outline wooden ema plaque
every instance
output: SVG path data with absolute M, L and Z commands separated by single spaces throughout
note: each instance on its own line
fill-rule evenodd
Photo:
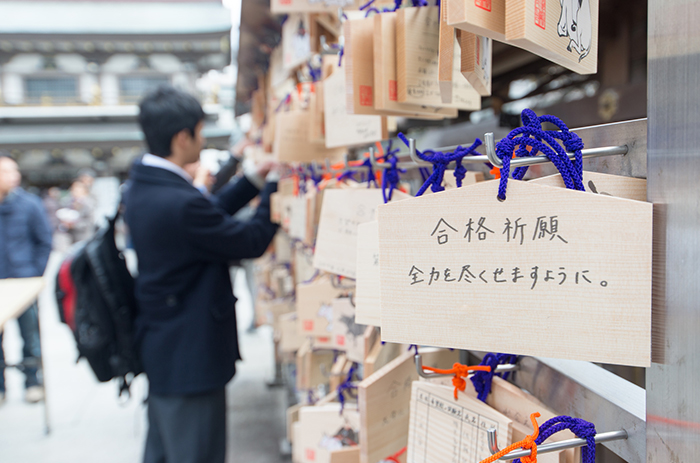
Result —
M 440 87 L 438 83 L 439 65 L 438 57 L 439 43 L 439 15 L 437 7 L 418 7 L 414 8 L 402 8 L 397 12 L 396 33 L 397 55 L 397 92 L 399 102 L 431 106 L 450 107 L 465 110 L 477 110 L 481 108 L 481 97 L 461 74 L 461 54 L 458 43 L 454 45 L 452 100 L 450 104 L 444 104 L 440 95 Z
M 414 381 L 412 387 L 407 462 L 412 463 L 478 462 L 491 456 L 487 440 L 487 429 L 496 428 L 499 439 L 499 444 L 503 447 L 510 445 L 512 436 L 512 420 L 477 399 L 462 394 L 455 400 L 453 387 L 437 385 L 426 381 Z
M 299 332 L 306 336 L 331 337 L 332 333 L 333 310 L 332 307 L 333 300 L 341 296 L 344 290 L 333 286 L 330 276 L 325 276 L 309 283 L 302 283 L 297 285 L 296 294 L 296 309 L 298 317 Z
M 651 344 L 651 286 L 652 204 L 512 180 L 508 184 L 507 200 L 500 202 L 497 198 L 498 181 L 489 181 L 378 207 L 381 274 L 381 318 L 382 338 L 386 341 L 560 358 L 649 367 Z
M 469 82 L 476 91 L 482 96 L 487 96 L 491 95 L 492 64 L 492 39 L 464 31 L 457 31 L 457 38 L 460 45 L 461 53 L 460 70 L 462 74 Z
M 342 148 L 327 149 L 324 145 L 311 144 L 308 137 L 309 133 L 310 115 L 308 111 L 297 110 L 286 112 L 278 112 L 275 117 L 275 134 L 273 146 L 273 152 L 277 160 L 281 162 L 300 162 L 323 161 L 327 158 L 334 162 L 340 161 L 346 150 Z
M 374 220 L 376 207 L 383 203 L 383 197 L 380 189 L 371 189 L 346 188 L 325 190 L 324 195 L 314 257 L 314 266 L 318 269 L 355 279 L 356 275 L 357 253 L 357 228 L 359 224 Z M 395 190 L 392 198 L 392 202 L 410 197 L 405 194 Z
M 339 403 L 332 403 L 319 406 L 304 407 L 299 410 L 300 433 L 295 440 L 296 444 L 301 446 L 301 463 L 330 463 L 330 454 L 334 451 L 356 446 L 359 439 L 360 419 L 356 404 L 346 404 L 341 415 Z
M 337 349 L 345 351 L 347 358 L 350 362 L 362 363 L 365 359 L 365 345 L 364 334 L 367 327 L 356 322 L 355 315 L 355 307 L 349 297 L 335 299 L 332 303 L 333 314 L 332 333 L 332 339 Z
M 397 92 L 396 23 L 396 12 L 378 14 L 374 16 L 374 38 L 373 42 L 374 52 L 374 105 L 376 110 L 389 111 L 403 115 L 403 117 L 432 120 L 457 117 L 458 112 L 456 108 L 444 108 L 421 105 L 415 105 L 399 102 Z
M 287 20 L 282 27 L 282 39 L 283 67 L 288 71 L 305 62 L 311 55 L 310 25 L 309 14 L 290 14 Z
M 412 351 L 405 351 L 399 356 L 363 380 L 358 387 L 358 401 L 361 419 L 360 447 L 362 463 L 377 462 L 396 453 L 407 445 L 412 382 L 419 380 Z M 458 360 L 459 352 L 440 349 L 422 349 L 424 364 L 430 366 L 440 366 L 451 365 Z
M 599 0 L 506 0 L 506 39 L 508 43 L 520 47 L 580 74 L 593 74 L 597 73 L 598 49 L 598 28 Z
M 330 149 L 343 146 L 364 145 L 388 138 L 388 134 L 386 130 L 386 120 L 378 115 L 366 115 L 348 114 L 347 99 L 342 97 L 346 92 L 346 75 L 345 70 L 342 66 L 323 81 L 323 93 L 329 97 L 324 99 L 324 112 L 325 146 Z
M 506 42 L 506 26 L 505 22 L 506 14 L 506 0 L 447 0 L 448 6 L 447 22 L 452 27 L 503 42 Z

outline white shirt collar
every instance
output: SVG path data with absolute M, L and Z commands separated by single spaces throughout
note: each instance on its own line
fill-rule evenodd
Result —
M 149 153 L 144 155 L 142 159 L 142 164 L 146 166 L 154 167 L 164 169 L 172 172 L 182 177 L 191 184 L 193 183 L 193 179 L 191 175 L 187 173 L 184 169 L 172 162 L 162 157 L 154 155 Z

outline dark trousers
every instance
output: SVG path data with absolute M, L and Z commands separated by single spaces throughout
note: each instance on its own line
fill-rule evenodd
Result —
M 19 328 L 23 341 L 23 371 L 26 377 L 25 383 L 25 387 L 35 386 L 40 384 L 37 373 L 39 368 L 41 355 L 41 349 L 38 318 L 38 307 L 35 301 L 18 319 Z M 3 335 L 0 331 L 0 392 L 4 392 L 5 388 L 4 367 L 5 363 L 4 352 L 2 347 Z
M 225 389 L 221 388 L 208 393 L 190 396 L 162 396 L 150 394 L 148 401 L 148 411 L 149 427 L 144 454 L 144 463 L 224 463 L 226 452 L 226 406 Z

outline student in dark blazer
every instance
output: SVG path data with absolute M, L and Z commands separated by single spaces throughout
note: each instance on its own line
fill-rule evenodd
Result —
M 234 306 L 236 301 L 232 291 L 228 269 L 230 261 L 263 255 L 278 227 L 270 221 L 269 195 L 276 190 L 276 181 L 265 183 L 264 179 L 271 166 L 264 166 L 239 178 L 213 196 L 206 197 L 192 185 L 192 179 L 182 167 L 198 160 L 204 141 L 201 133 L 205 114 L 195 98 L 171 87 L 162 87 L 144 98 L 140 105 L 139 122 L 151 151 L 132 167 L 129 189 L 125 204 L 125 216 L 138 259 L 136 293 L 139 309 L 135 323 L 138 347 L 150 385 L 148 410 L 149 428 L 144 455 L 144 463 L 224 463 L 226 447 L 226 416 L 225 385 L 235 375 L 235 362 L 240 359 Z M 244 223 L 230 217 L 259 194 L 262 199 L 253 217 Z

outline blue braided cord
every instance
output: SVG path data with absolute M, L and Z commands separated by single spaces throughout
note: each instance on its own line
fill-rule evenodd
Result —
M 548 157 L 558 170 L 567 188 L 585 191 L 582 179 L 582 156 L 583 142 L 577 134 L 570 132 L 568 128 L 559 118 L 549 115 L 538 117 L 531 109 L 524 109 L 521 116 L 524 125 L 511 131 L 504 139 L 500 140 L 496 146 L 496 154 L 502 162 L 501 175 L 498 196 L 501 200 L 505 200 L 508 179 L 510 175 L 510 162 L 514 152 L 516 157 L 534 156 L 541 153 Z M 529 167 L 520 167 L 513 170 L 513 179 L 522 179 Z M 546 122 L 553 124 L 560 130 L 548 131 L 542 129 L 542 124 Z M 569 159 L 566 151 L 571 151 L 575 155 L 573 160 Z M 557 140 L 561 141 L 565 146 L 563 147 Z M 531 150 L 527 150 L 528 146 Z
M 458 188 L 462 186 L 462 181 L 466 173 L 466 169 L 461 164 L 462 160 L 465 156 L 475 154 L 475 149 L 483 143 L 478 139 L 469 147 L 458 146 L 453 153 L 448 153 L 438 152 L 431 150 L 420 151 L 416 149 L 416 153 L 419 158 L 433 164 L 433 171 L 418 191 L 416 197 L 420 196 L 430 187 L 433 192 L 444 191 L 442 184 L 447 166 L 454 161 L 458 164 L 455 173 Z M 409 147 L 408 139 L 400 132 L 397 136 Z
M 539 427 L 539 434 L 535 441 L 536 445 L 541 445 L 552 435 L 565 429 L 569 429 L 578 437 L 586 440 L 587 445 L 582 448 L 582 463 L 595 463 L 595 440 L 596 430 L 594 424 L 582 419 L 566 416 L 557 416 L 547 421 Z M 514 459 L 513 463 L 520 463 L 520 459 Z

